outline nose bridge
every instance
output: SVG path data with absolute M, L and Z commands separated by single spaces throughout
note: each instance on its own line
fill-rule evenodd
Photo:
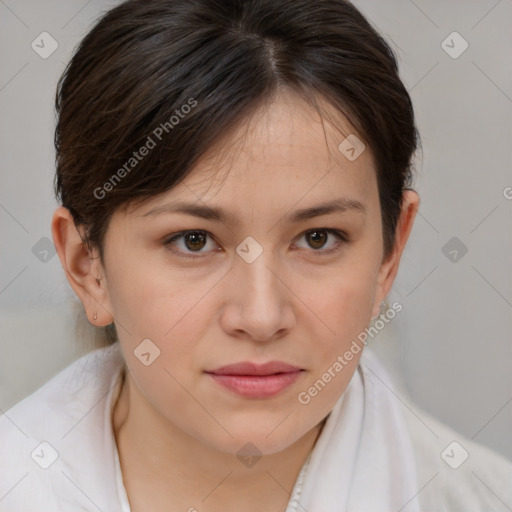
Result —
M 262 339 L 266 339 L 284 327 L 286 322 L 283 310 L 286 292 L 279 278 L 279 264 L 278 259 L 269 244 L 264 246 L 249 240 L 246 247 L 243 243 L 236 249 L 240 256 L 236 261 L 234 274 L 236 285 L 240 319 L 246 331 L 250 332 L 252 336 Z M 240 248 L 247 250 L 240 254 Z
M 270 245 L 257 247 L 254 242 L 248 241 L 237 250 L 239 254 L 244 249 L 250 248 L 246 255 L 242 254 L 237 262 L 237 279 L 240 279 L 243 289 L 252 295 L 247 299 L 254 299 L 257 304 L 262 301 L 260 307 L 276 300 L 280 292 L 275 270 L 278 266 L 277 261 Z

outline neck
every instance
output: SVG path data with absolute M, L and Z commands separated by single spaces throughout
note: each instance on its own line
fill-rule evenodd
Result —
M 171 423 L 154 409 L 140 392 L 129 371 L 124 380 L 120 394 L 114 407 L 112 421 L 126 490 L 134 512 L 136 502 L 147 508 L 149 496 L 156 497 L 153 510 L 161 504 L 162 509 L 169 511 L 169 503 L 175 503 L 178 511 L 177 498 L 181 504 L 181 510 L 193 509 L 190 504 L 201 504 L 204 500 L 212 510 L 242 510 L 249 511 L 248 503 L 254 504 L 254 509 L 260 510 L 266 502 L 270 508 L 262 508 L 274 511 L 285 510 L 296 480 L 303 465 L 318 439 L 326 419 L 312 429 L 297 441 L 282 451 L 262 456 L 254 465 L 244 465 L 236 455 L 218 450 L 204 443 Z M 200 510 L 208 510 L 203 505 Z

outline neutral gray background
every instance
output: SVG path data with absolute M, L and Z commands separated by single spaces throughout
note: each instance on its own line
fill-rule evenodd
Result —
M 396 378 L 404 404 L 410 399 L 466 436 L 512 458 L 512 198 L 512 143 L 512 0 L 359 0 L 354 2 L 390 42 L 398 55 L 402 77 L 414 101 L 423 144 L 423 157 L 419 154 L 415 187 L 421 197 L 420 210 L 388 303 L 399 300 L 405 308 L 372 343 Z M 0 106 L 2 114 L 0 124 L 1 177 L 0 198 L 1 257 L 0 273 L 0 408 L 4 411 L 89 349 L 87 328 L 75 336 L 76 303 L 57 256 L 49 252 L 45 263 L 32 252 L 45 236 L 51 240 L 50 223 L 56 204 L 53 194 L 54 154 L 53 144 L 54 116 L 53 104 L 56 83 L 73 49 L 99 14 L 116 2 L 74 0 L 56 1 L 0 0 Z M 31 47 L 31 42 L 45 30 L 59 43 L 56 51 L 44 60 Z M 457 59 L 448 55 L 441 44 L 455 30 L 470 44 Z M 447 40 L 454 52 L 461 48 L 459 39 Z

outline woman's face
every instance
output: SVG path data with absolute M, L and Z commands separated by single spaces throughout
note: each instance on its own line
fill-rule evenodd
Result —
M 373 158 L 368 147 L 354 160 L 337 148 L 352 131 L 346 122 L 345 137 L 325 123 L 325 132 L 317 113 L 295 95 L 280 95 L 270 109 L 260 112 L 234 134 L 223 152 L 210 152 L 178 187 L 127 213 L 117 212 L 110 221 L 105 241 L 105 264 L 102 284 L 107 290 L 103 306 L 114 318 L 127 365 L 146 403 L 160 418 L 212 448 L 235 454 L 249 441 L 264 455 L 280 451 L 298 440 L 326 416 L 345 389 L 356 368 L 361 350 L 337 372 L 332 369 L 369 323 L 392 284 L 389 268 L 383 264 L 381 214 Z M 248 361 L 260 364 L 276 360 L 301 368 L 291 385 L 271 396 L 245 396 L 225 386 L 207 372 L 229 364 Z M 307 392 L 331 368 L 331 378 L 316 394 Z M 170 238 L 187 230 L 184 237 Z

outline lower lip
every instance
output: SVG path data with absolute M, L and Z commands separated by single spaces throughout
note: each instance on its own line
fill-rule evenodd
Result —
M 242 396 L 250 398 L 266 398 L 274 396 L 281 392 L 290 386 L 295 382 L 302 372 L 294 372 L 262 376 L 229 375 L 209 374 L 214 380 L 223 386 L 237 393 Z

